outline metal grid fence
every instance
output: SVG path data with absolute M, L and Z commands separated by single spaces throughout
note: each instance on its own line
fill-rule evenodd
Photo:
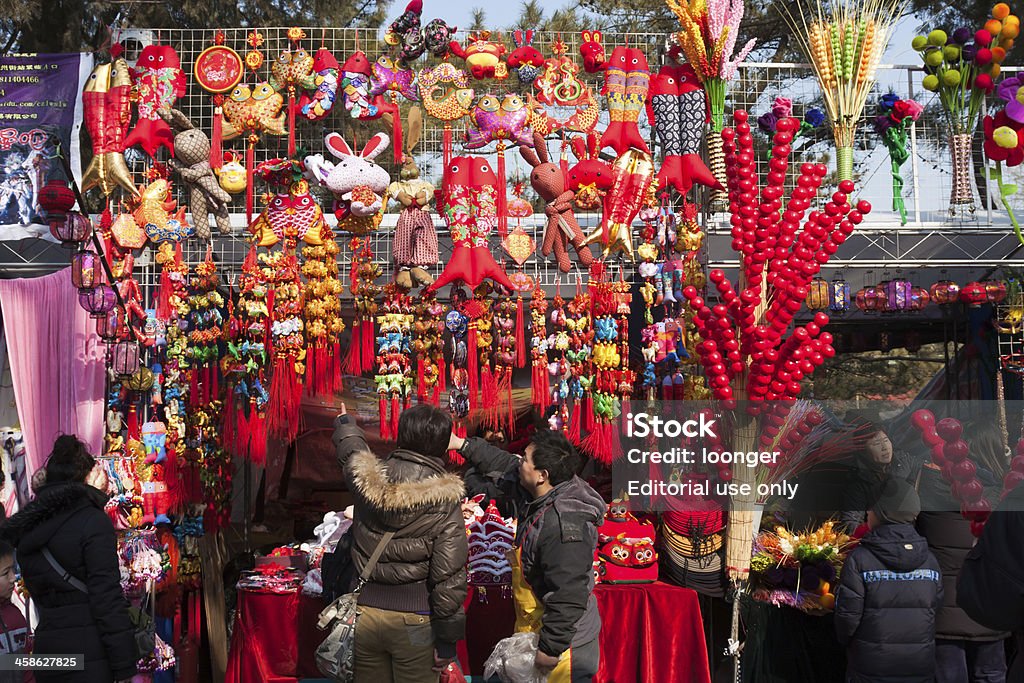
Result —
M 945 212 L 951 180 L 944 132 L 931 117 L 916 123 L 910 139 L 911 160 L 904 168 L 906 202 L 910 223 L 902 229 L 892 210 L 888 154 L 870 127 L 868 110 L 857 134 L 856 170 L 861 197 L 871 200 L 876 211 L 835 258 L 836 267 L 855 267 L 857 259 L 908 266 L 968 266 L 977 261 L 999 263 L 1014 259 L 1016 242 L 997 208 L 979 202 L 975 210 L 951 217 Z M 820 105 L 816 82 L 806 65 L 767 63 L 744 64 L 730 89 L 728 108 L 745 108 L 755 116 L 768 111 L 775 96 L 786 96 L 794 101 L 794 115 L 802 116 L 808 107 Z M 213 43 L 214 31 L 136 29 L 127 32 L 130 60 L 146 43 L 159 42 L 175 46 L 189 78 L 189 89 L 177 104 L 203 131 L 212 129 L 212 97 L 195 84 L 191 74 L 197 55 Z M 339 102 L 329 117 L 321 122 L 298 121 L 296 129 L 297 148 L 313 153 L 322 151 L 324 134 L 336 130 L 349 140 L 364 140 L 376 130 L 386 130 L 384 122 L 374 122 L 374 128 L 351 120 Z M 311 52 L 322 46 L 330 49 L 340 63 L 359 48 L 374 60 L 384 47 L 373 33 L 356 29 L 306 28 L 307 37 L 299 44 Z M 238 194 L 232 207 L 235 236 L 213 238 L 215 258 L 228 278 L 238 273 L 248 247 L 244 234 L 244 198 Z M 915 67 L 885 66 L 879 70 L 878 96 L 890 89 L 903 97 L 914 97 L 926 105 L 932 104 L 935 96 L 920 89 L 921 72 Z M 414 153 L 424 179 L 440 183 L 443 129 L 439 122 L 425 116 L 423 135 Z M 624 44 L 645 49 L 653 72 L 660 65 L 665 36 L 658 34 L 606 34 L 603 41 L 608 50 Z M 726 215 L 704 215 L 709 237 L 709 261 L 718 265 L 731 265 L 733 256 L 728 250 Z M 250 83 L 269 78 L 271 63 L 289 45 L 284 27 L 262 28 L 264 63 L 258 73 L 247 72 L 245 79 Z M 573 282 L 583 274 L 575 265 L 572 273 L 561 274 L 554 263 L 534 256 L 522 268 L 544 286 Z M 828 161 L 834 153 L 827 125 L 795 143 L 796 157 Z M 536 33 L 532 42 L 547 57 L 558 40 L 565 43 L 568 54 L 578 60 L 580 35 Z M 371 240 L 374 257 L 381 264 L 391 263 L 391 229 L 398 215 L 391 213 Z M 256 162 L 286 155 L 287 138 L 263 135 L 256 149 Z M 527 92 L 513 74 L 507 81 L 472 82 L 477 93 Z M 243 55 L 251 48 L 246 41 L 250 29 L 224 29 L 225 43 Z M 506 154 L 509 182 L 527 178 L 529 167 L 511 150 Z M 143 286 L 155 285 L 159 270 L 142 256 L 138 275 Z M 451 250 L 446 228 L 436 217 L 441 243 L 441 261 L 433 271 L 438 274 Z M 150 161 L 135 149 L 126 155 L 139 180 Z M 522 224 L 540 243 L 545 219 L 542 213 Z M 186 257 L 192 264 L 203 258 L 206 246 L 194 241 L 186 247 Z M 658 146 L 645 116 L 639 127 L 657 155 Z M 596 212 L 578 215 L 583 228 L 597 225 L 601 217 Z M 376 159 L 397 178 L 397 169 L 387 152 Z M 597 92 L 602 84 L 600 75 L 579 74 Z M 225 142 L 225 148 L 244 152 L 244 140 Z M 556 140 L 548 142 L 553 157 L 558 158 L 563 146 Z M 348 254 L 345 248 L 340 255 L 342 272 L 347 272 Z M 461 130 L 455 129 L 455 153 L 459 154 Z M 494 234 L 491 246 L 496 255 L 502 250 Z M 767 153 L 758 158 L 762 171 L 766 171 Z M 768 136 L 760 136 L 758 144 L 768 150 Z M 536 199 L 527 182 L 526 200 Z M 599 131 L 607 121 L 607 112 L 602 112 Z M 511 50 L 511 36 L 501 37 Z M 489 162 L 495 167 L 495 153 L 489 153 Z M 430 63 L 419 61 L 417 71 Z M 879 97 L 869 98 L 869 109 Z

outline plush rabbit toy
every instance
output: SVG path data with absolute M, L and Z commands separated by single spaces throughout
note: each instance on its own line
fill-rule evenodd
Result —
M 195 128 L 191 121 L 180 110 L 161 108 L 157 112 L 174 130 L 175 157 L 168 160 L 168 165 L 179 174 L 183 182 L 189 189 L 189 199 L 188 204 L 192 214 L 194 229 L 201 239 L 209 241 L 211 234 L 208 215 L 213 214 L 218 231 L 225 236 L 231 232 L 229 213 L 230 195 L 220 187 L 209 163 L 211 141 L 204 132 Z
M 386 134 L 378 133 L 369 140 L 360 153 L 353 152 L 343 138 L 337 133 L 329 133 L 324 140 L 330 153 L 338 159 L 337 163 L 327 162 L 321 154 L 305 157 L 306 175 L 331 191 L 335 198 L 335 211 L 339 229 L 358 235 L 362 235 L 372 231 L 379 225 L 381 211 L 390 179 L 388 172 L 372 161 L 386 149 L 390 141 Z
M 524 145 L 519 148 L 522 158 L 533 167 L 530 179 L 532 187 L 547 203 L 545 210 L 548 220 L 541 251 L 542 255 L 549 256 L 553 249 L 561 272 L 570 272 L 571 263 L 567 248 L 570 242 L 576 250 L 582 266 L 590 266 L 594 259 L 588 247 L 584 245 L 585 238 L 573 211 L 574 192 L 566 188 L 566 179 L 559 165 L 550 162 L 545 140 L 539 133 L 534 133 L 534 150 Z

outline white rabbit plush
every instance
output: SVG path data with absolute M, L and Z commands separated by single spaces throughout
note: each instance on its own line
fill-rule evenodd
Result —
M 335 163 L 325 160 L 321 154 L 305 157 L 306 175 L 331 191 L 335 198 L 335 212 L 339 228 L 357 234 L 364 234 L 373 230 L 379 225 L 385 194 L 390 183 L 390 178 L 386 170 L 371 161 L 388 147 L 390 138 L 384 133 L 375 134 L 357 155 L 338 133 L 330 133 L 325 138 L 325 144 L 329 152 L 339 160 Z

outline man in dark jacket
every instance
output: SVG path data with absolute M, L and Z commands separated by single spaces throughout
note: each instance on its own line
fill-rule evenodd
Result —
M 451 423 L 448 414 L 428 405 L 417 405 L 403 412 L 398 424 L 397 449 L 382 461 L 369 451 L 360 429 L 343 414 L 336 419 L 333 441 L 348 487 L 354 498 L 353 543 L 352 558 L 356 577 L 360 574 L 386 531 L 394 532 L 360 594 L 355 647 L 356 680 L 377 683 L 396 681 L 415 683 L 437 681 L 437 673 L 455 658 L 455 643 L 465 637 L 463 604 L 467 594 L 466 566 L 468 546 L 460 504 L 465 491 L 461 479 L 444 471 Z
M 929 551 L 925 540 L 911 526 L 920 509 L 920 501 L 914 489 L 904 481 L 894 479 L 886 482 L 878 500 L 868 514 L 869 532 L 849 555 L 842 569 L 836 601 L 834 618 L 839 642 L 847 647 L 847 683 L 933 683 L 935 670 L 935 615 L 942 600 L 941 574 L 937 560 Z
M 1019 485 L 1007 494 L 985 524 L 984 532 L 976 545 L 972 548 L 964 562 L 957 585 L 957 603 L 972 619 L 991 628 L 1017 632 L 1017 642 L 1021 644 L 1020 632 L 1024 630 L 1024 529 L 1024 485 Z M 1024 683 L 1024 656 L 1019 648 L 1006 679 L 1008 683 Z
M 576 475 L 581 463 L 575 449 L 562 433 L 543 429 L 535 434 L 521 459 L 478 438 L 466 440 L 453 434 L 449 445 L 481 472 L 509 472 L 518 469 L 520 483 L 531 499 L 519 516 L 515 543 L 526 586 L 541 604 L 538 650 L 535 663 L 540 670 L 551 672 L 557 665 L 567 650 L 572 683 L 587 683 L 596 675 L 600 657 L 598 639 L 601 623 L 594 594 L 593 559 L 597 544 L 597 527 L 604 516 L 606 505 L 603 499 Z M 535 616 L 517 595 L 517 627 L 537 628 Z
M 982 625 L 970 618 L 957 604 L 956 583 L 965 559 L 976 540 L 971 531 L 971 522 L 961 515 L 959 501 L 953 498 L 949 484 L 944 480 L 937 466 L 929 462 L 922 469 L 919 484 L 922 511 L 917 520 L 917 529 L 927 541 L 941 568 L 944 592 L 943 602 L 936 616 L 936 683 L 1004 683 L 1006 674 L 1004 643 L 1009 634 Z

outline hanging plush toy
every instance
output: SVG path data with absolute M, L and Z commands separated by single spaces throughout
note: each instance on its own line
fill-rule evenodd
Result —
M 308 91 L 303 93 L 299 101 L 299 108 L 303 116 L 308 120 L 314 121 L 322 119 L 328 116 L 332 110 L 338 95 L 339 83 L 339 65 L 336 59 L 328 49 L 321 47 L 317 51 L 314 57 L 312 86 Z
M 189 207 L 192 213 L 194 228 L 200 238 L 208 242 L 210 238 L 209 216 L 212 214 L 219 233 L 223 235 L 231 234 L 229 211 L 231 196 L 219 186 L 209 163 L 210 151 L 210 141 L 204 132 L 195 128 L 191 121 L 180 111 L 175 109 L 160 109 L 160 116 L 175 129 L 176 158 L 169 160 L 168 165 L 177 172 L 189 191 Z
M 125 139 L 131 119 L 131 77 L 127 63 L 117 56 L 112 62 L 98 65 L 94 68 L 86 82 L 82 96 L 84 122 L 92 144 L 93 157 L 83 173 L 82 192 L 98 186 L 103 194 L 109 196 L 116 187 L 121 187 L 133 195 L 139 194 L 124 159 Z
M 637 123 L 646 101 L 649 87 L 650 71 L 646 57 L 642 50 L 619 46 L 613 51 L 611 57 L 603 66 L 605 83 L 602 93 L 606 96 L 609 115 L 609 124 L 601 138 L 601 149 L 612 147 L 620 156 L 632 148 L 650 154 L 650 150 L 639 131 Z
M 489 79 L 504 80 L 508 78 L 508 66 L 504 60 L 507 49 L 503 44 L 497 41 L 491 41 L 491 31 L 480 31 L 468 35 L 465 48 L 454 40 L 450 42 L 449 47 L 452 53 L 464 60 L 474 78 L 480 80 Z
M 658 174 L 659 189 L 671 185 L 682 195 L 687 195 L 694 182 L 720 190 L 724 189 L 705 164 L 700 153 L 704 128 L 710 120 L 705 93 L 691 65 L 678 66 L 664 65 L 652 80 L 647 102 L 648 117 L 660 139 L 664 150 L 664 158 Z
M 380 334 L 376 339 L 377 354 L 375 382 L 379 400 L 380 435 L 383 440 L 397 439 L 399 415 L 402 409 L 408 408 L 413 390 L 413 382 L 411 358 L 413 318 L 411 298 L 391 284 L 385 290 L 382 312 L 377 318 Z M 388 417 L 388 406 L 390 398 L 390 421 Z
M 176 201 L 171 198 L 171 185 L 166 179 L 158 178 L 145 187 L 137 199 L 129 201 L 129 206 L 133 208 L 133 215 L 137 224 L 144 229 L 149 239 L 157 245 L 166 242 L 177 244 L 191 236 L 193 232 L 184 217 L 184 207 L 178 208 Z
M 549 256 L 553 249 L 561 272 L 570 272 L 571 263 L 567 248 L 570 243 L 575 247 L 581 265 L 588 266 L 593 262 L 593 257 L 588 247 L 584 245 L 585 238 L 573 212 L 572 204 L 574 193 L 566 187 L 565 177 L 558 165 L 550 162 L 546 143 L 538 133 L 534 136 L 534 149 L 524 146 L 520 147 L 520 153 L 524 160 L 533 167 L 530 178 L 532 187 L 547 203 L 545 210 L 548 220 L 541 252 L 545 256 Z
M 262 81 L 251 89 L 245 85 L 240 85 L 233 89 L 223 108 L 226 121 L 223 130 L 223 138 L 227 140 L 246 135 L 246 169 L 247 173 L 246 214 L 247 222 L 251 222 L 253 213 L 253 176 L 255 165 L 255 147 L 261 133 L 266 132 L 272 135 L 282 136 L 286 134 L 285 126 L 285 114 L 281 112 L 284 102 L 283 97 L 268 83 Z
M 574 192 L 576 205 L 579 209 L 590 211 L 600 208 L 607 193 L 612 188 L 613 178 L 611 164 L 601 159 L 597 148 L 598 142 L 596 134 L 589 133 L 585 140 L 581 137 L 574 137 L 570 144 L 577 163 L 568 170 L 568 189 Z
M 391 179 L 385 170 L 372 161 L 386 149 L 390 141 L 386 134 L 378 133 L 369 140 L 360 153 L 355 153 L 338 133 L 330 133 L 325 138 L 325 146 L 339 161 L 335 164 L 325 160 L 321 154 L 305 158 L 306 175 L 331 191 L 335 198 L 335 214 L 338 220 L 338 228 L 356 235 L 364 235 L 376 229 L 380 222 L 384 196 Z
M 537 121 L 543 125 L 545 135 L 564 130 L 586 133 L 593 131 L 599 117 L 599 103 L 589 85 L 579 78 L 579 66 L 566 55 L 567 47 L 562 41 L 557 41 L 552 48 L 555 56 L 543 62 L 543 67 L 538 77 L 532 84 L 537 94 L 528 96 L 528 103 Z M 545 107 L 555 107 L 572 111 L 568 118 L 560 120 L 552 117 Z
M 384 112 L 386 119 L 390 116 L 395 163 L 401 163 L 403 145 L 401 119 L 398 103 L 398 96 L 400 95 L 410 101 L 419 101 L 420 97 L 413 70 L 400 61 L 396 61 L 386 55 L 382 55 L 373 65 L 369 94 L 371 98 L 381 100 L 387 95 L 390 99 L 390 108 Z
M 582 31 L 581 36 L 580 52 L 583 59 L 584 70 L 588 73 L 597 73 L 603 70 L 607 62 L 607 57 L 603 43 L 603 34 L 599 31 Z
M 295 119 L 297 110 L 296 95 L 299 90 L 310 90 L 314 88 L 314 58 L 305 50 L 298 46 L 298 42 L 307 36 L 301 28 L 293 27 L 287 30 L 287 37 L 291 45 L 290 49 L 283 50 L 271 67 L 273 78 L 272 85 L 276 91 L 285 90 L 287 94 L 288 140 L 288 157 L 295 156 Z
M 340 81 L 340 89 L 345 103 L 345 107 L 351 117 L 360 120 L 366 120 L 378 118 L 381 114 L 377 103 L 372 101 L 369 93 L 372 70 L 369 60 L 362 51 L 356 51 L 345 62 L 341 68 Z
M 497 192 L 497 210 L 499 234 L 503 240 L 507 233 L 507 185 L 504 154 L 507 142 L 520 145 L 533 146 L 533 136 L 528 126 L 529 112 L 521 98 L 513 93 L 508 93 L 500 101 L 497 95 L 487 94 L 481 97 L 471 113 L 471 122 L 467 125 L 465 147 L 470 150 L 480 149 L 493 141 L 497 142 L 498 183 Z
M 531 85 L 541 72 L 541 68 L 544 64 L 543 54 L 532 45 L 534 30 L 514 30 L 513 37 L 516 48 L 509 56 L 507 62 L 508 66 L 516 71 L 517 78 L 522 85 Z
M 446 169 L 451 161 L 452 147 L 452 127 L 454 123 L 470 113 L 475 93 L 469 86 L 469 81 L 465 71 L 456 67 L 448 62 L 443 62 L 434 67 L 423 68 L 418 75 L 418 81 L 423 104 L 427 114 L 443 122 L 443 165 Z
M 218 168 L 213 169 L 218 178 L 218 182 L 221 188 L 230 194 L 237 194 L 244 191 L 247 186 L 246 169 L 240 160 L 240 156 L 233 152 L 229 151 L 224 153 L 223 159 L 224 163 Z
M 386 194 L 401 205 L 402 209 L 396 225 L 392 251 L 396 268 L 395 282 L 406 290 L 412 289 L 414 283 L 428 286 L 434 280 L 425 269 L 438 263 L 438 243 L 436 231 L 428 207 L 434 196 L 434 186 L 420 178 L 420 172 L 412 152 L 418 142 L 422 128 L 422 121 L 417 107 L 410 109 L 408 150 L 404 157 L 399 181 L 391 183 Z
M 453 282 L 463 282 L 472 287 L 476 287 L 486 278 L 492 279 L 511 291 L 514 286 L 504 271 L 495 261 L 488 247 L 488 238 L 497 223 L 496 190 L 499 181 L 485 159 L 478 157 L 455 157 L 445 172 L 440 203 L 440 207 L 450 231 L 454 246 L 451 256 L 444 270 L 434 283 L 427 288 L 429 292 Z
M 649 154 L 630 148 L 626 153 L 619 156 L 612 166 L 612 186 L 605 197 L 602 223 L 587 237 L 586 244 L 596 243 L 602 246 L 604 259 L 612 252 L 620 252 L 632 261 L 634 257 L 632 238 L 632 222 L 644 205 L 656 206 L 655 190 L 656 182 L 653 163 Z
M 271 199 L 266 208 L 248 228 L 258 246 L 270 247 L 282 240 L 293 245 L 299 240 L 314 246 L 323 244 L 323 236 L 326 226 L 322 211 L 315 199 L 310 193 L 308 182 L 303 179 L 288 185 Z M 268 168 L 266 172 L 275 173 L 281 169 Z M 262 170 L 266 164 L 260 164 Z
M 143 48 L 136 64 L 131 70 L 135 90 L 138 94 L 138 121 L 125 140 L 125 147 L 140 145 L 151 157 L 155 157 L 157 149 L 164 147 L 174 155 L 173 135 L 171 129 L 160 115 L 159 110 L 172 108 L 176 99 L 184 96 L 186 88 L 186 78 L 180 67 L 180 58 L 172 46 L 150 45 Z
M 415 319 L 413 329 L 414 335 L 412 348 L 416 355 L 417 377 L 416 389 L 419 402 L 429 402 L 436 406 L 439 406 L 441 393 L 445 388 L 445 376 L 443 346 L 443 334 L 445 327 L 444 307 L 437 300 L 433 294 L 425 294 L 417 298 L 414 307 Z

